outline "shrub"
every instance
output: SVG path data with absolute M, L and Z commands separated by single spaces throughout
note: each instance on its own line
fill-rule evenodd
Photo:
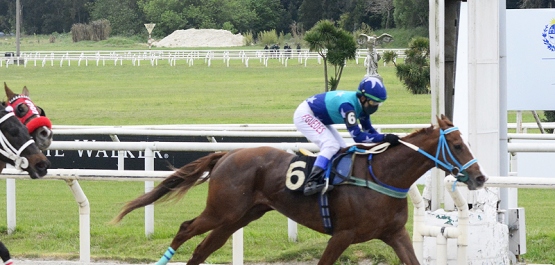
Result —
M 383 52 L 383 60 L 385 64 L 392 62 L 396 67 L 396 60 L 398 56 L 396 52 L 391 50 L 390 50 Z
M 404 84 L 407 89 L 414 94 L 425 94 L 429 93 L 430 81 L 429 51 L 429 42 L 428 38 L 418 37 L 411 40 L 409 44 L 409 49 L 405 52 L 406 56 L 404 64 L 396 65 L 396 75 Z
M 541 120 L 543 121 L 546 122 L 555 122 L 555 111 L 553 110 L 548 110 L 544 111 L 544 113 L 545 118 Z M 546 129 L 545 131 L 548 133 L 553 133 L 553 129 Z
M 249 31 L 244 34 L 243 33 L 244 41 L 244 45 L 246 46 L 250 46 L 254 44 L 254 40 L 253 33 L 250 31 Z
M 72 37 L 73 42 L 77 42 L 85 40 L 99 41 L 108 39 L 111 32 L 110 21 L 103 19 L 94 21 L 88 24 L 84 24 L 80 23 L 73 24 L 71 29 Z
M 273 30 L 259 32 L 258 37 L 258 42 L 264 45 L 269 45 L 278 43 L 278 36 L 274 28 Z

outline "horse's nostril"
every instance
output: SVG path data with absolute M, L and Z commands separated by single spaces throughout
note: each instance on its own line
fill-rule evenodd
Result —
M 49 167 L 49 163 L 45 161 L 42 161 L 40 162 L 35 165 L 36 169 L 40 171 L 44 171 L 48 169 Z
M 44 138 L 49 138 L 51 135 L 51 131 L 47 129 L 42 129 L 39 131 L 39 135 Z
M 478 183 L 482 184 L 486 182 L 486 178 L 484 176 L 480 176 L 475 179 L 479 182 Z

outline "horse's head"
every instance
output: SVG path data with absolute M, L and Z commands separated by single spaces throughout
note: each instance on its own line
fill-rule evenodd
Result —
M 52 141 L 53 135 L 51 127 L 53 126 L 48 118 L 47 118 L 43 109 L 35 105 L 29 98 L 29 91 L 25 86 L 21 94 L 15 94 L 4 82 L 6 95 L 8 99 L 7 105 L 12 107 L 15 115 L 27 128 L 29 133 L 36 143 L 40 150 L 46 150 L 50 145 Z
M 11 164 L 18 169 L 27 171 L 32 179 L 40 178 L 46 175 L 50 162 L 33 141 L 27 129 L 15 116 L 12 107 L 9 106 L 5 107 L 0 105 L 0 161 Z
M 468 144 L 464 140 L 460 132 L 446 116 L 442 115 L 440 119 L 438 116 L 439 133 L 440 133 L 437 150 L 436 157 L 443 161 L 438 163 L 443 170 L 454 175 L 458 181 L 464 182 L 468 187 L 469 190 L 474 190 L 482 187 L 487 180 L 487 178 L 481 170 L 480 165 L 478 164 L 471 151 Z

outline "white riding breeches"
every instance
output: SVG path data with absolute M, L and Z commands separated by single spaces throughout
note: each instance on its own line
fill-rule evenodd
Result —
M 324 125 L 319 119 L 315 117 L 313 112 L 306 101 L 303 101 L 298 107 L 295 112 L 293 121 L 298 131 L 302 133 L 308 140 L 316 144 L 320 149 L 319 155 L 330 159 L 337 153 L 340 148 L 348 146 L 337 130 L 332 125 Z

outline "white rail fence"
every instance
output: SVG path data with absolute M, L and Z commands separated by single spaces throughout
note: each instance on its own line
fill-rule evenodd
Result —
M 289 60 L 297 60 L 297 63 L 307 65 L 308 60 L 316 60 L 320 65 L 321 61 L 321 56 L 316 52 L 312 52 L 307 49 L 301 49 L 300 51 L 294 50 L 289 51 L 279 50 L 136 50 L 114 51 L 42 51 L 22 52 L 19 58 L 13 57 L 0 57 L 0 67 L 21 64 L 25 67 L 30 65 L 43 67 L 48 66 L 70 66 L 73 64 L 79 66 L 83 65 L 88 66 L 90 64 L 98 66 L 105 66 L 106 64 L 121 65 L 126 61 L 135 66 L 139 66 L 145 63 L 154 66 L 158 65 L 159 61 L 166 61 L 169 65 L 174 66 L 178 63 L 190 66 L 194 65 L 195 61 L 203 60 L 206 65 L 211 66 L 212 61 L 220 61 L 224 63 L 229 67 L 231 61 L 239 61 L 247 67 L 251 59 L 257 60 L 267 68 L 269 59 L 278 59 L 281 64 L 287 66 Z M 367 49 L 359 49 L 356 53 L 355 61 L 357 65 L 361 58 L 367 66 Z M 392 51 L 396 53 L 398 58 L 405 58 L 405 49 L 377 49 L 378 53 L 381 55 L 386 51 Z
M 65 180 L 70 188 L 79 206 L 80 218 L 80 261 L 85 262 L 90 262 L 90 210 L 88 200 L 79 185 L 78 180 L 110 180 L 145 181 L 145 193 L 154 187 L 154 181 L 168 176 L 171 172 L 167 171 L 153 171 L 154 159 L 153 151 L 201 151 L 208 152 L 232 150 L 238 148 L 265 146 L 270 146 L 284 150 L 297 151 L 302 148 L 317 152 L 316 145 L 309 143 L 241 143 L 189 142 L 95 142 L 54 141 L 49 150 L 102 150 L 125 151 L 144 151 L 145 171 L 51 169 L 45 178 Z M 120 128 L 108 126 L 54 126 L 54 133 L 59 135 L 108 134 L 116 141 L 118 135 L 166 135 L 181 136 L 186 135 L 205 136 L 209 139 L 219 136 L 230 136 L 259 137 L 263 136 L 280 137 L 303 136 L 288 125 L 228 125 L 224 128 L 220 125 L 173 125 L 171 126 L 127 126 Z M 547 188 L 551 189 L 555 188 L 555 179 L 538 178 L 490 177 L 487 186 L 496 187 Z M 8 168 L 0 178 L 7 178 L 8 222 L 8 231 L 13 231 L 16 225 L 15 200 L 15 178 L 27 178 L 28 176 Z M 508 143 L 508 152 L 555 152 L 555 144 L 522 144 Z M 233 264 L 238 265 L 243 264 L 242 245 L 242 231 L 238 231 L 233 238 Z M 153 205 L 145 207 L 145 235 L 154 233 Z M 411 125 L 381 125 L 378 129 L 402 129 L 427 127 L 430 125 Z M 415 205 L 415 222 L 422 220 L 417 215 L 422 210 L 419 206 L 418 194 L 412 190 L 411 196 Z M 417 236 L 442 236 L 446 238 L 449 234 L 442 234 L 434 233 L 435 228 L 426 228 L 426 232 L 420 232 Z M 289 221 L 289 238 L 296 240 L 296 223 Z M 459 237 L 465 234 L 463 224 L 460 230 L 452 231 L 451 235 Z M 466 205 L 464 200 L 454 199 L 457 204 Z M 528 135 L 528 137 L 538 138 L 551 136 Z M 525 137 L 521 134 L 510 134 L 510 137 Z M 423 227 L 421 223 L 415 223 L 415 227 Z M 415 248 L 418 252 L 419 245 L 415 243 Z M 344 137 L 350 137 L 346 133 Z M 464 214 L 463 210 L 458 214 Z M 466 251 L 462 248 L 458 251 Z

